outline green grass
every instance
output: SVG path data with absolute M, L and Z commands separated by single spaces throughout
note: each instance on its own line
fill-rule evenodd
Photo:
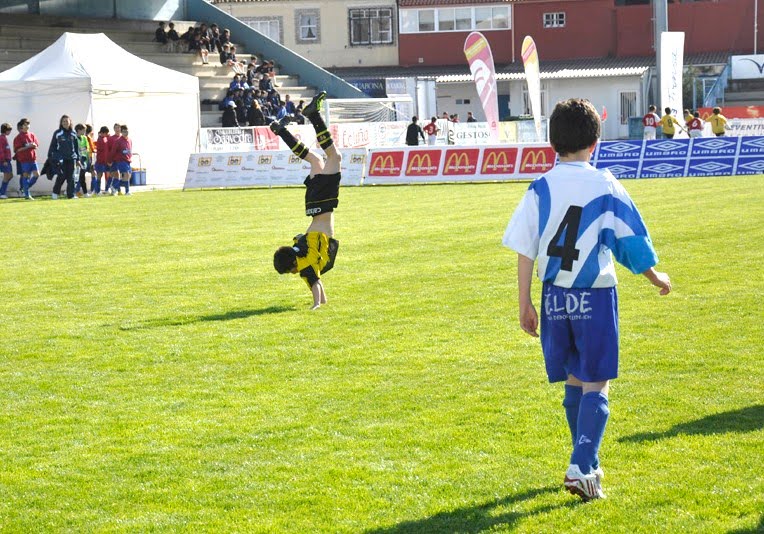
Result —
M 663 299 L 644 279 L 620 269 L 621 375 L 611 388 L 611 417 L 601 453 L 608 499 L 583 505 L 560 488 L 570 451 L 559 386 L 546 383 L 539 343 L 521 332 L 516 320 L 515 255 L 499 245 L 506 224 L 526 184 L 445 185 L 410 187 L 344 188 L 335 223 L 341 246 L 335 269 L 324 278 L 329 304 L 312 313 L 310 293 L 298 277 L 277 275 L 271 266 L 272 250 L 306 228 L 300 189 L 152 193 L 75 201 L 3 201 L 0 210 L 5 239 L 0 254 L 0 529 L 4 532 L 56 531 L 331 532 L 754 532 L 764 530 L 764 380 L 762 340 L 764 186 L 760 177 L 625 181 L 648 224 L 664 268 L 672 277 L 675 292 Z

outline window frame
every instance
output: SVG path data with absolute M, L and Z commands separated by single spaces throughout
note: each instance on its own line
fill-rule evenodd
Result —
M 381 6 L 377 7 L 361 7 L 348 9 L 348 40 L 350 46 L 385 46 L 394 44 L 395 40 L 394 32 L 395 14 L 394 10 L 388 6 Z M 368 40 L 355 40 L 355 22 L 362 22 L 366 21 L 366 26 L 365 30 L 368 35 Z M 382 29 L 381 21 L 388 21 L 388 25 L 387 29 Z M 355 15 L 365 15 L 363 16 L 353 16 Z
M 432 7 L 423 8 L 399 9 L 399 21 L 398 30 L 400 34 L 414 34 L 483 31 L 507 31 L 512 29 L 512 13 L 509 5 L 497 3 L 495 4 L 474 6 Z M 454 10 L 453 29 L 441 29 L 439 15 L 442 10 Z M 481 20 L 481 25 L 490 20 L 490 27 L 478 26 L 476 20 L 476 10 L 490 10 L 490 18 Z M 421 12 L 432 12 L 432 29 L 421 30 Z M 465 27 L 466 17 L 466 11 L 470 12 L 469 27 Z M 505 21 L 506 25 L 494 27 L 494 23 L 499 20 Z
M 543 13 L 542 18 L 542 22 L 543 28 L 548 29 L 564 28 L 566 25 L 566 12 L 562 11 L 556 12 L 547 12 Z
M 321 42 L 320 23 L 320 11 L 316 9 L 300 9 L 295 11 L 295 26 L 296 32 L 295 39 L 296 43 L 303 44 L 312 44 Z M 307 30 L 313 28 L 314 37 L 308 37 L 303 35 L 303 30 L 307 28 Z M 314 23 L 312 25 L 304 23 L 303 18 L 313 17 Z

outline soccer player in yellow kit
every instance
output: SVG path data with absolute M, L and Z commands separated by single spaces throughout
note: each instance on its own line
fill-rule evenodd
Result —
M 712 111 L 712 115 L 708 117 L 708 121 L 711 125 L 712 132 L 717 136 L 725 136 L 725 130 L 729 129 L 727 125 L 727 119 L 721 113 L 721 108 L 715 106 Z
M 338 205 L 339 186 L 341 179 L 341 156 L 334 145 L 331 137 L 320 113 L 327 92 L 321 91 L 302 112 L 310 121 L 316 130 L 317 140 L 326 155 L 326 162 L 316 153 L 311 151 L 291 134 L 281 122 L 274 122 L 269 126 L 273 132 L 281 137 L 294 154 L 310 163 L 310 173 L 304 182 L 306 186 L 305 205 L 306 216 L 312 216 L 312 221 L 305 233 L 294 237 L 292 246 L 281 247 L 274 253 L 274 268 L 281 274 L 291 273 L 300 275 L 311 290 L 313 301 L 312 309 L 316 309 L 327 302 L 326 293 L 320 276 L 333 267 L 339 245 L 338 241 L 334 239 L 334 224 L 333 211 Z
M 664 110 L 665 114 L 661 119 L 660 122 L 664 136 L 670 139 L 674 138 L 675 132 L 675 125 L 679 126 L 679 128 L 683 130 L 680 123 L 671 113 L 671 108 L 667 106 Z

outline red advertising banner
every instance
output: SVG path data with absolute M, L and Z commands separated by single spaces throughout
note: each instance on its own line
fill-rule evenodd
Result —
M 764 118 L 764 106 L 726 106 L 722 108 L 721 114 L 725 116 L 728 119 L 741 119 Z M 701 119 L 706 120 L 712 113 L 712 108 L 708 107 L 698 108 Z
M 536 147 L 523 147 L 521 155 L 519 168 L 517 172 L 521 174 L 542 174 L 548 171 L 554 166 L 556 158 L 556 154 L 552 148 L 548 146 L 538 146 Z
M 427 149 L 429 150 L 412 150 L 408 152 L 405 175 L 408 176 L 437 176 L 439 172 L 442 150 Z
M 372 177 L 381 177 L 400 176 L 403 168 L 404 151 L 400 150 L 394 151 L 371 151 L 369 159 L 369 166 L 367 176 Z
M 508 174 L 514 174 L 518 149 L 513 147 L 511 148 L 486 148 L 483 150 L 482 161 L 480 168 L 480 173 L 485 175 Z
M 478 167 L 480 148 L 460 148 L 458 149 L 447 149 L 445 152 L 445 163 L 442 174 L 445 176 L 462 175 L 475 175 Z

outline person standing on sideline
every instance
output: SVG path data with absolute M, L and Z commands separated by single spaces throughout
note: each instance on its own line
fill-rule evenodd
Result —
M 119 174 L 115 162 L 111 158 L 113 145 L 120 137 L 120 124 L 118 123 L 113 124 L 114 132 L 108 139 L 109 149 L 108 153 L 109 175 L 107 182 L 106 190 L 111 192 L 112 195 L 118 195 L 120 191 L 119 180 Z
M 725 136 L 725 130 L 731 129 L 727 126 L 728 120 L 721 113 L 721 107 L 714 107 L 712 110 L 712 114 L 707 121 L 710 122 L 712 131 L 716 136 Z
M 7 199 L 7 191 L 8 185 L 13 176 L 12 161 L 12 155 L 10 141 L 8 140 L 8 136 L 12 131 L 12 126 L 8 123 L 3 123 L 0 127 L 0 171 L 3 175 L 2 182 L 0 185 L 0 199 Z
M 559 156 L 559 163 L 544 175 L 532 182 L 511 218 L 503 238 L 503 244 L 518 253 L 519 320 L 522 331 L 538 338 L 539 317 L 530 297 L 534 263 L 538 259 L 538 276 L 542 282 L 541 345 L 549 382 L 565 382 L 564 406 L 573 446 L 570 462 L 564 478 L 564 488 L 586 501 L 605 497 L 601 484 L 603 475 L 598 455 L 609 414 L 608 382 L 618 376 L 618 304 L 614 258 L 633 273 L 643 275 L 665 295 L 672 291 L 669 276 L 655 270 L 658 259 L 645 224 L 626 190 L 607 169 L 597 169 L 588 163 L 600 137 L 601 123 L 597 111 L 587 99 L 570 99 L 557 104 L 549 120 L 550 143 Z
M 421 127 L 417 123 L 418 119 L 416 115 L 412 117 L 412 122 L 408 125 L 406 135 L 406 144 L 409 146 L 418 146 L 419 142 L 419 138 L 421 137 L 422 141 L 425 141 L 424 133 Z
M 125 195 L 131 195 L 130 190 L 131 165 L 132 147 L 131 141 L 128 137 L 129 131 L 127 125 L 123 124 L 120 127 L 120 137 L 116 139 L 111 147 L 111 159 L 116 166 L 117 171 L 119 175 L 120 185 L 116 185 L 119 192 L 119 186 L 123 186 L 125 190 Z
M 39 178 L 39 174 L 36 159 L 36 150 L 39 146 L 39 142 L 35 135 L 29 131 L 30 123 L 28 119 L 22 118 L 17 125 L 19 133 L 14 139 L 13 143 L 14 151 L 14 157 L 17 162 L 17 173 L 20 177 L 20 190 L 26 200 L 34 200 L 29 191 Z
M 691 138 L 702 137 L 702 134 L 704 126 L 704 122 L 700 119 L 700 115 L 698 111 L 695 111 L 692 119 L 687 124 L 688 133 Z
M 79 123 L 75 127 L 75 132 L 77 136 L 80 158 L 80 166 L 78 179 L 75 188 L 75 195 L 79 197 L 83 194 L 87 197 L 89 197 L 86 180 L 86 173 L 90 168 L 90 153 L 88 139 L 86 133 L 86 125 Z
M 57 176 L 53 189 L 52 199 L 58 199 L 64 181 L 66 181 L 67 187 L 67 199 L 75 198 L 75 173 L 81 165 L 79 145 L 77 135 L 73 129 L 71 118 L 67 115 L 63 115 L 60 120 L 59 127 L 53 134 L 48 152 L 48 158 L 59 163 L 62 172 Z
M 660 123 L 660 117 L 656 114 L 656 105 L 650 105 L 648 108 L 648 113 L 644 116 L 642 121 L 644 129 L 644 133 L 643 138 L 646 140 L 652 140 L 656 139 L 656 128 Z
M 684 130 L 681 125 L 681 124 L 671 113 L 671 108 L 667 106 L 664 110 L 665 114 L 659 121 L 661 125 L 664 136 L 670 139 L 674 137 L 676 131 L 675 129 L 675 125 L 679 127 L 679 129 Z
M 478 122 L 477 119 L 475 119 L 472 112 L 470 111 L 467 112 L 467 117 L 466 121 L 467 123 L 471 123 Z
M 439 131 L 437 124 L 437 117 L 433 116 L 430 123 L 429 123 L 423 127 L 423 131 L 427 134 L 427 144 L 431 146 L 436 144 L 437 135 Z
M 102 126 L 99 130 L 98 137 L 96 141 L 96 161 L 94 167 L 94 173 L 95 187 L 90 186 L 92 190 L 100 194 L 107 194 L 111 184 L 111 178 L 109 177 L 110 169 L 110 162 L 109 164 L 110 153 L 109 130 L 107 126 Z M 103 192 L 100 187 L 100 183 L 103 176 L 106 180 Z

